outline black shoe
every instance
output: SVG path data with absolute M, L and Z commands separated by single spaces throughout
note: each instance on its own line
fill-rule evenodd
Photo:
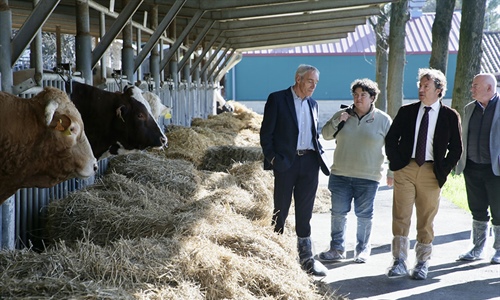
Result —
M 301 266 L 303 270 L 305 270 L 308 274 L 316 276 L 324 276 L 328 275 L 326 274 L 328 270 L 322 263 L 318 261 L 313 258 L 311 258 L 303 262 Z
M 427 262 L 421 262 L 419 261 L 415 266 L 412 272 L 412 273 L 411 277 L 416 280 L 423 280 L 427 278 L 428 270 L 428 266 Z

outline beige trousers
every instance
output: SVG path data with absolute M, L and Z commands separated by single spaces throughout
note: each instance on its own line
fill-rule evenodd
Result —
M 408 237 L 414 205 L 416 209 L 417 242 L 424 244 L 431 244 L 434 238 L 433 224 L 434 218 L 438 211 L 441 191 L 433 171 L 433 163 L 427 162 L 419 167 L 413 159 L 405 168 L 394 172 L 393 207 L 393 219 L 392 228 L 394 236 L 401 236 Z

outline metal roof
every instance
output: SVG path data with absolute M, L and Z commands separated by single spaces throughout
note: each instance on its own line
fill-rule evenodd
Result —
M 272 55 L 277 54 L 284 55 L 288 54 L 295 55 L 374 55 L 376 51 L 376 42 L 374 30 L 368 20 L 365 24 L 356 26 L 355 31 L 348 33 L 346 37 L 337 41 L 313 46 L 301 46 L 285 48 L 248 51 L 243 55 Z M 432 53 L 432 25 L 434 21 L 435 13 L 424 13 L 417 17 L 413 17 L 407 22 L 406 29 L 406 54 Z M 450 53 L 457 53 L 459 44 L 459 31 L 461 16 L 461 11 L 456 11 L 453 16 L 449 42 L 449 49 Z
M 170 25 L 162 28 L 161 37 L 167 41 L 173 42 L 176 38 L 182 38 L 185 45 L 189 45 L 200 35 L 204 35 L 207 42 L 215 35 L 216 45 L 221 43 L 228 47 L 240 50 L 274 47 L 278 45 L 297 44 L 311 44 L 338 39 L 354 29 L 355 25 L 364 23 L 367 17 L 379 14 L 380 5 L 398 1 L 376 0 L 272 0 L 147 0 L 131 0 L 127 1 L 99 0 L 40 0 L 39 6 L 51 6 L 47 10 L 50 14 L 43 23 L 43 31 L 54 32 L 58 26 L 61 33 L 76 35 L 76 8 L 81 3 L 88 3 L 91 8 L 90 19 L 91 35 L 99 38 L 101 17 L 105 19 L 105 27 L 108 32 L 115 21 L 126 13 L 131 13 L 130 19 L 135 27 L 143 31 L 142 39 L 145 43 L 155 31 L 164 22 Z M 33 0 L 8 0 L 8 6 L 12 11 L 13 28 L 21 28 L 33 10 Z M 158 26 L 150 25 L 153 15 L 158 12 Z M 191 27 L 187 33 L 183 34 L 186 27 Z
M 500 32 L 484 32 L 483 34 L 482 45 L 483 53 L 481 61 L 481 71 L 487 73 L 500 74 Z

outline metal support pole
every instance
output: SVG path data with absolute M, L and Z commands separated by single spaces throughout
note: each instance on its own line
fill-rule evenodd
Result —
M 160 86 L 160 50 L 158 44 L 155 44 L 152 48 L 150 55 L 150 72 L 155 84 L 155 93 L 158 94 Z M 154 5 L 151 10 L 151 25 L 152 29 L 156 30 L 158 26 L 158 5 Z
M 101 82 L 97 82 L 92 83 L 95 85 L 98 84 L 102 84 L 106 83 L 107 73 L 108 55 L 104 52 L 100 60 L 100 72 Z M 100 15 L 100 38 L 99 42 L 101 42 L 102 38 L 105 34 L 106 33 L 106 29 L 105 14 L 101 12 Z
M 36 34 L 31 44 L 30 59 L 30 68 L 34 67 L 35 71 L 34 78 L 38 86 L 42 86 L 43 68 L 42 44 L 42 32 L 40 28 Z M 39 0 L 34 0 L 32 5 L 36 6 L 38 4 Z
M 133 37 L 133 33 L 132 23 L 130 22 L 123 28 L 122 33 L 123 44 L 122 53 L 122 74 L 127 76 L 127 80 L 131 83 L 133 83 L 134 65 L 134 60 Z
M 11 64 L 11 60 L 12 54 L 11 50 L 12 30 L 12 13 L 8 4 L 8 0 L 0 0 L 0 72 L 1 90 L 8 93 L 12 93 L 13 86 L 13 78 Z
M 91 65 L 92 55 L 91 34 L 90 36 L 89 5 L 88 0 L 76 0 L 76 21 L 77 33 L 75 41 L 76 55 L 76 70 L 81 72 L 83 78 L 86 84 L 92 85 L 92 70 Z
M 12 93 L 13 83 L 13 78 L 11 66 L 11 59 L 12 55 L 11 50 L 12 28 L 12 14 L 7 0 L 0 0 L 0 80 L 1 90 L 8 93 Z M 14 250 L 15 222 L 15 204 L 14 197 L 12 196 L 0 206 L 1 239 L 0 247 L 4 249 Z

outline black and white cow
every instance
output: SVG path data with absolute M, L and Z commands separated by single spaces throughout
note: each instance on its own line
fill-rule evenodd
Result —
M 167 138 L 158 125 L 156 118 L 152 116 L 150 106 L 142 95 L 142 91 L 137 87 L 133 86 L 126 88 L 123 93 L 105 91 L 93 86 L 73 81 L 70 97 L 82 116 L 85 127 L 85 132 L 89 140 L 94 154 L 99 160 L 112 155 L 125 154 L 153 147 L 159 149 L 167 146 Z

